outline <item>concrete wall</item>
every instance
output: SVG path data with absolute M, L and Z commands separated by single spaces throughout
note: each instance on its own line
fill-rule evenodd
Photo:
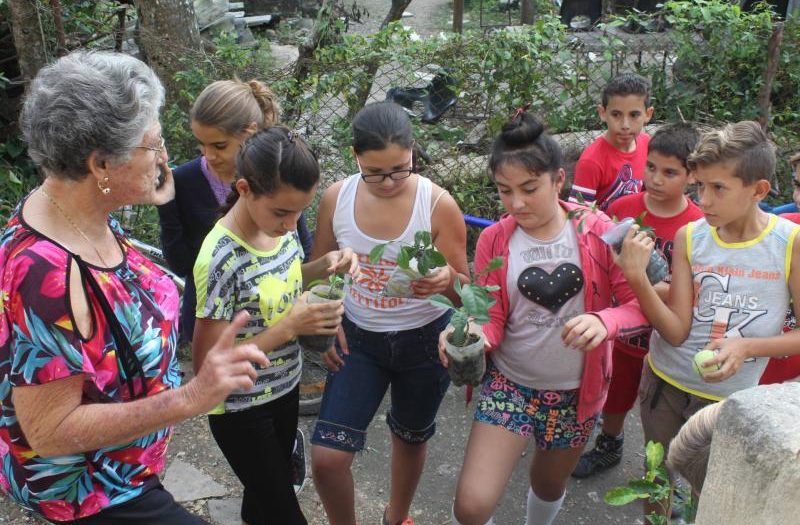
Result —
M 696 525 L 785 525 L 800 524 L 800 383 L 789 383 L 780 385 L 763 386 L 739 392 L 730 397 L 722 408 L 713 437 L 708 472 L 699 505 Z

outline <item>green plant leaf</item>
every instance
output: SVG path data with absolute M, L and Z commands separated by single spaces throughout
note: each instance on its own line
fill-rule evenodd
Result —
M 620 506 L 628 504 L 638 499 L 642 499 L 647 496 L 643 496 L 635 490 L 628 487 L 615 487 L 606 492 L 604 499 L 607 505 L 616 506 Z
M 442 306 L 446 307 L 450 309 L 455 309 L 455 306 L 450 299 L 445 296 L 441 294 L 434 294 L 428 298 L 429 302 L 437 306 Z
M 388 244 L 386 243 L 377 245 L 370 251 L 369 255 L 369 259 L 372 264 L 377 264 L 382 257 Z
M 396 261 L 398 266 L 404 269 L 410 269 L 409 262 L 411 258 L 410 251 L 411 253 L 411 248 L 407 247 L 402 247 L 399 251 Z
M 475 317 L 481 314 L 481 304 L 475 293 L 474 285 L 468 284 L 462 287 L 459 295 L 461 299 L 464 310 L 471 316 Z
M 13 159 L 15 159 L 21 155 L 25 150 L 25 146 L 22 142 L 15 140 L 10 140 L 6 142 L 6 153 Z
M 442 267 L 447 265 L 446 257 L 437 250 L 432 250 L 427 252 L 426 252 L 430 258 L 431 264 L 430 263 L 431 268 Z
M 636 479 L 628 482 L 628 487 L 636 491 L 641 494 L 645 495 L 649 495 L 652 493 L 657 491 L 660 487 L 658 483 L 644 479 Z
M 486 274 L 499 268 L 503 265 L 504 261 L 503 257 L 495 257 L 489 261 L 485 267 L 478 273 L 478 277 L 479 276 Z
M 417 261 L 417 269 L 420 274 L 424 276 L 427 274 L 430 268 L 427 252 L 423 252 L 421 253 L 417 253 L 416 257 Z
M 432 237 L 430 232 L 422 230 L 416 232 L 415 235 L 414 241 L 416 245 L 421 245 L 426 247 L 432 245 Z
M 646 462 L 648 470 L 655 470 L 663 463 L 664 457 L 664 448 L 662 444 L 658 442 L 649 441 L 646 446 Z

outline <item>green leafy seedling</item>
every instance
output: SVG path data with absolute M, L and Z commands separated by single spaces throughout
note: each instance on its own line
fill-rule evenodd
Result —
M 432 241 L 432 236 L 430 232 L 422 230 L 415 233 L 414 239 L 414 243 L 410 245 L 404 244 L 400 249 L 397 256 L 397 265 L 406 270 L 415 270 L 420 274 L 424 276 L 431 270 L 440 267 L 444 267 L 447 263 L 445 258 L 435 247 Z M 375 264 L 382 258 L 387 246 L 399 241 L 389 241 L 375 246 L 370 252 L 369 257 L 371 263 Z M 416 268 L 412 268 L 412 261 L 414 261 Z
M 645 500 L 660 505 L 666 514 L 670 494 L 672 489 L 670 483 L 668 473 L 664 465 L 665 451 L 661 443 L 651 441 L 646 444 L 646 466 L 647 470 L 644 477 L 628 481 L 627 485 L 612 488 L 604 495 L 604 501 L 610 506 L 622 506 L 637 500 Z M 669 525 L 669 518 L 653 512 L 646 516 L 649 525 Z M 691 505 L 687 513 L 692 515 L 695 509 Z M 691 495 L 687 494 L 685 500 L 691 502 Z
M 317 285 L 324 284 L 329 285 L 328 297 L 326 298 L 335 299 L 342 298 L 344 286 L 351 280 L 343 273 L 337 272 L 329 275 L 327 279 L 319 279 L 312 281 L 309 285 L 309 289 Z
M 499 290 L 500 286 L 484 286 L 471 283 L 463 284 L 457 279 L 454 285 L 454 290 L 461 300 L 462 306 L 456 307 L 450 299 L 441 294 L 434 294 L 428 299 L 432 304 L 454 310 L 450 323 L 454 329 L 450 339 L 453 345 L 461 347 L 469 345 L 469 333 L 470 321 L 480 324 L 488 323 L 490 319 L 488 309 L 497 302 L 490 293 Z M 476 278 L 502 267 L 503 257 L 495 257 L 476 276 Z

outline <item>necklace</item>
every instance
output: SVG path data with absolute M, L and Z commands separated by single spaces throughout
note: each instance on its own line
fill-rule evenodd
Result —
M 98 250 L 96 244 L 92 242 L 89 238 L 76 224 L 71 218 L 60 206 L 50 194 L 45 190 L 43 186 L 40 186 L 39 189 L 42 193 L 58 211 L 78 234 L 91 246 L 100 260 L 106 268 L 110 267 Z

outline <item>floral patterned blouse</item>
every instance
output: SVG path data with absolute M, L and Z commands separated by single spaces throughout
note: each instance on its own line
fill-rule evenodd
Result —
M 20 204 L 0 237 L 0 488 L 17 502 L 53 521 L 68 521 L 92 515 L 104 509 L 130 500 L 157 483 L 157 473 L 164 469 L 167 443 L 172 429 L 165 428 L 135 440 L 88 452 L 56 457 L 40 457 L 28 444 L 17 420 L 12 395 L 13 388 L 41 384 L 79 374 L 84 374 L 83 403 L 118 403 L 131 399 L 115 350 L 115 343 L 98 302 L 85 282 L 93 318 L 90 338 L 83 338 L 75 328 L 69 304 L 69 276 L 72 256 L 66 249 L 31 228 L 22 219 Z M 153 395 L 180 385 L 180 374 L 176 354 L 179 297 L 175 286 L 167 276 L 126 241 L 118 223 L 109 219 L 124 254 L 122 263 L 111 269 L 88 266 L 116 315 L 144 371 L 145 381 L 134 382 L 136 397 Z

